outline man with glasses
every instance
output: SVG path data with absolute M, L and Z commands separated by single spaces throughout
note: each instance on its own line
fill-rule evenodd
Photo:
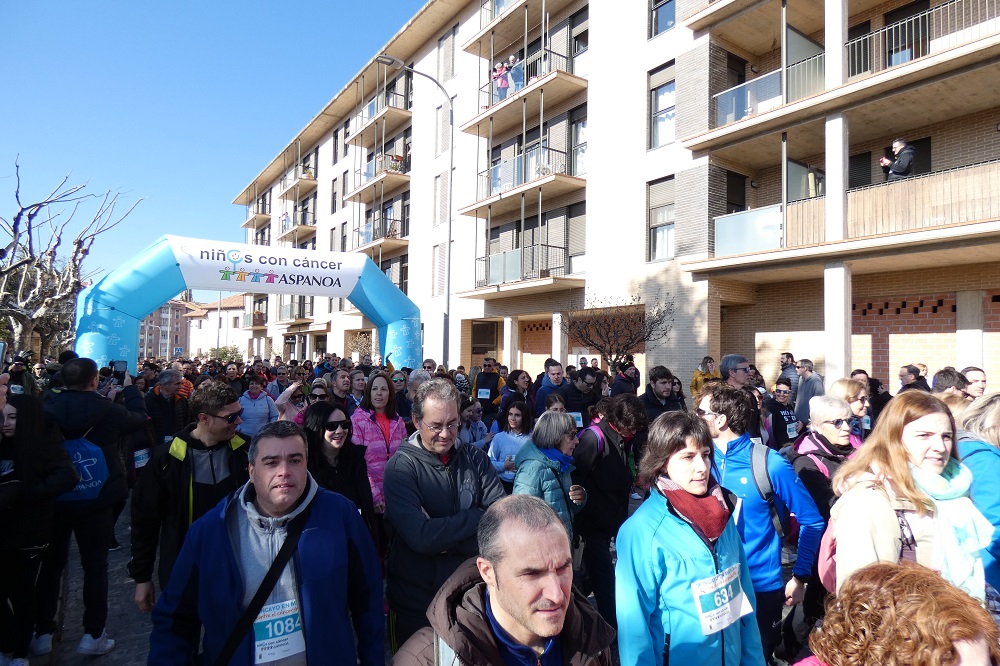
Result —
M 430 602 L 446 580 L 464 561 L 478 553 L 477 528 L 486 509 L 505 494 L 487 455 L 473 446 L 456 446 L 460 420 L 461 395 L 450 381 L 438 379 L 423 382 L 416 392 L 411 411 L 416 430 L 386 464 L 384 476 L 386 522 L 392 527 L 386 567 L 388 583 L 387 595 L 390 611 L 390 637 L 394 652 L 414 633 L 429 624 L 426 614 Z
M 753 399 L 746 391 L 721 383 L 707 384 L 697 398 L 696 412 L 705 419 L 715 444 L 715 463 L 712 472 L 717 482 L 738 497 L 741 509 L 733 514 L 745 549 L 756 598 L 755 608 L 766 664 L 774 664 L 773 652 L 780 640 L 782 607 L 801 603 L 818 551 L 825 523 L 810 495 L 787 460 L 772 450 L 765 450 L 767 474 L 771 482 L 778 517 L 794 513 L 800 526 L 797 557 L 791 580 L 786 584 L 782 578 L 781 555 L 782 539 L 775 526 L 769 505 L 758 490 L 751 463 L 753 444 L 749 432 Z
M 597 382 L 597 372 L 588 366 L 582 366 L 576 374 L 576 379 L 568 382 L 557 391 L 564 399 L 567 412 L 571 414 L 580 414 L 584 425 L 589 425 L 589 415 L 588 408 L 596 404 L 600 397 L 600 391 L 595 389 Z
M 21 393 L 37 397 L 40 391 L 34 375 L 26 369 L 26 359 L 20 356 L 15 356 L 9 368 L 9 385 L 11 393 L 21 394 Z
M 498 413 L 505 381 L 498 371 L 496 358 L 486 357 L 483 362 L 482 371 L 477 375 L 473 389 L 473 393 L 471 397 L 479 401 L 483 408 L 483 421 L 488 428 L 492 425 Z
M 273 400 L 277 400 L 280 395 L 287 389 L 291 382 L 288 368 L 283 366 L 279 366 L 274 369 L 275 379 L 267 384 L 265 391 Z
M 804 358 L 799 360 L 796 366 L 800 379 L 796 400 L 795 412 L 797 420 L 807 426 L 809 421 L 809 400 L 813 397 L 826 394 L 822 376 L 814 372 L 814 365 L 812 361 Z
M 192 523 L 248 481 L 248 459 L 246 441 L 236 434 L 243 413 L 238 395 L 229 385 L 219 382 L 207 382 L 197 389 L 189 400 L 190 413 L 197 420 L 179 432 L 169 441 L 158 446 L 133 490 L 132 507 L 131 559 L 128 565 L 128 573 L 136 583 L 135 601 L 140 610 L 150 613 L 156 600 L 152 580 L 157 549 L 159 545 L 159 579 L 161 590 L 166 586 L 175 561 Z
M 763 404 L 768 431 L 773 435 L 768 445 L 775 450 L 779 450 L 795 441 L 802 429 L 803 424 L 797 420 L 791 404 L 791 381 L 782 375 L 776 380 L 773 394 L 773 398 L 768 398 Z

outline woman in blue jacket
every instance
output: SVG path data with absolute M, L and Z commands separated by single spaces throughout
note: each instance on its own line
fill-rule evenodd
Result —
M 586 501 L 586 491 L 581 485 L 572 485 L 571 472 L 575 469 L 572 463 L 572 455 L 578 443 L 577 430 L 574 420 L 568 413 L 544 412 L 534 426 L 530 440 L 524 444 L 515 457 L 516 472 L 512 494 L 526 494 L 541 498 L 553 507 L 565 526 L 572 542 L 573 534 L 573 515 L 582 508 Z
M 715 452 L 706 422 L 694 414 L 674 411 L 662 414 L 649 427 L 647 447 L 639 468 L 640 479 L 651 486 L 651 494 L 622 527 L 617 536 L 616 597 L 621 664 L 625 666 L 653 664 L 717 664 L 721 666 L 761 665 L 765 663 L 754 610 L 755 599 L 747 561 L 732 517 L 732 502 L 710 474 Z
M 242 436 L 249 441 L 263 426 L 278 419 L 278 410 L 273 400 L 263 389 L 263 380 L 255 375 L 251 375 L 248 380 L 249 389 L 243 393 L 239 400 L 242 411 L 239 431 Z
M 1000 590 L 1000 394 L 993 393 L 977 398 L 961 415 L 962 428 L 958 431 L 956 445 L 959 459 L 972 473 L 971 499 L 973 503 L 994 526 L 994 530 L 990 545 L 981 551 L 986 582 L 996 590 Z M 950 399 L 945 399 L 946 404 L 955 411 Z

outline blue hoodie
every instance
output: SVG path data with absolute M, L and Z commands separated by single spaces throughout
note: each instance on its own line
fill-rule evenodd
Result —
M 781 558 L 781 540 L 773 526 L 768 505 L 761 497 L 754 482 L 751 466 L 751 451 L 753 444 L 747 432 L 729 444 L 724 454 L 716 444 L 713 475 L 720 485 L 729 490 L 742 500 L 735 513 L 739 533 L 744 544 L 755 592 L 759 594 L 783 589 Z M 811 497 L 789 462 L 772 450 L 768 450 L 767 465 L 779 514 L 783 516 L 789 511 L 795 515 L 800 527 L 797 559 L 793 571 L 798 576 L 808 579 L 816 559 L 824 527 L 824 521 Z
M 263 426 L 278 419 L 278 411 L 273 400 L 264 390 L 255 398 L 251 397 L 248 390 L 238 399 L 243 412 L 241 418 L 242 422 L 237 430 L 249 441 Z
M 959 458 L 970 470 L 973 475 L 971 498 L 975 506 L 994 525 L 994 533 L 990 545 L 981 551 L 985 573 L 986 581 L 995 588 L 1000 589 L 1000 449 L 980 440 L 975 434 L 959 430 L 956 445 Z
M 555 385 L 551 380 L 547 374 L 543 378 L 542 383 L 536 393 L 534 409 L 536 415 L 541 415 L 545 410 L 545 402 L 547 397 L 552 393 L 565 386 L 568 380 L 564 377 L 561 384 Z

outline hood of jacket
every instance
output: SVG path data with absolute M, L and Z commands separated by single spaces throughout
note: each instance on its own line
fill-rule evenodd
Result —
M 795 452 L 800 455 L 804 455 L 811 454 L 841 462 L 854 453 L 855 449 L 850 443 L 843 446 L 838 446 L 830 442 L 822 435 L 811 430 L 794 445 Z
M 560 464 L 548 456 L 532 441 L 528 440 L 520 449 L 515 458 L 515 465 L 518 466 L 524 462 L 530 460 L 538 461 L 558 474 L 560 473 Z M 576 469 L 571 463 L 566 471 L 571 472 Z
M 487 586 L 479 573 L 475 557 L 464 563 L 445 583 L 433 599 L 427 613 L 432 629 L 454 649 L 462 663 L 483 664 L 503 664 L 485 609 L 484 592 Z M 564 663 L 576 665 L 587 663 L 609 649 L 615 638 L 615 632 L 574 588 L 563 627 L 561 642 Z

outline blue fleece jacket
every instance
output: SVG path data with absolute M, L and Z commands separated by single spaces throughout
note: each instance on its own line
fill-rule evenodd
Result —
M 650 666 L 663 664 L 741 666 L 763 666 L 764 662 L 759 631 L 754 613 L 742 616 L 729 626 L 704 635 L 692 585 L 696 581 L 703 581 L 735 567 L 740 587 L 753 608 L 756 603 L 747 563 L 736 527 L 731 518 L 712 550 L 687 522 L 677 516 L 661 493 L 654 489 L 648 498 L 623 525 L 616 538 L 617 560 L 615 571 L 618 641 L 622 666 Z
M 959 458 L 970 470 L 973 475 L 971 498 L 973 503 L 994 527 L 993 537 L 989 546 L 981 551 L 985 572 L 986 581 L 996 589 L 1000 589 L 1000 450 L 978 439 L 974 435 L 960 431 L 958 435 L 957 449 Z
M 239 432 L 249 441 L 265 424 L 278 420 L 278 411 L 274 402 L 268 394 L 263 391 L 255 398 L 250 395 L 248 390 L 238 400 L 243 411 Z
M 724 454 L 716 444 L 713 475 L 720 484 L 742 500 L 736 511 L 737 527 L 744 545 L 756 594 L 783 589 L 781 564 L 781 540 L 773 526 L 768 505 L 761 497 L 756 487 L 751 469 L 751 450 L 753 444 L 748 433 L 729 443 Z M 794 574 L 808 579 L 816 559 L 824 527 L 824 521 L 811 497 L 789 462 L 773 450 L 768 450 L 767 463 L 779 515 L 784 516 L 789 512 L 794 513 L 799 524 L 798 556 L 794 568 Z
M 541 385 L 537 391 L 535 396 L 534 413 L 540 416 L 545 410 L 545 403 L 546 399 L 551 393 L 555 392 L 567 384 L 568 380 L 564 378 L 561 384 L 555 385 L 551 380 L 547 374 L 543 378 Z
M 384 665 L 384 613 L 382 603 L 382 583 L 378 557 L 372 539 L 356 507 L 341 495 L 320 489 L 312 501 L 311 512 L 291 561 L 295 573 L 307 657 L 310 662 L 351 666 Z M 242 612 L 246 589 L 230 531 L 228 513 L 238 511 L 238 491 L 193 523 L 166 587 L 153 610 L 148 665 L 166 664 L 214 663 Z M 254 630 L 248 632 L 235 652 L 233 663 L 254 664 Z M 195 658 L 204 625 L 203 659 Z

